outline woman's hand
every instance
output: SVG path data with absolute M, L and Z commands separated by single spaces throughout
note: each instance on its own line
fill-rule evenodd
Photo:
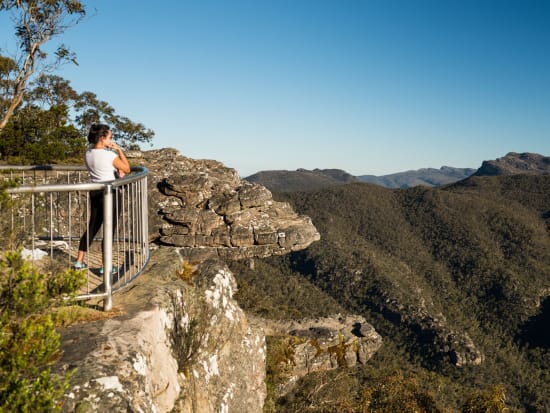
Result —
M 109 148 L 117 151 L 121 151 L 121 149 L 115 142 L 111 140 L 111 141 L 106 144 L 107 148 Z
M 130 166 L 128 161 L 123 151 L 115 142 L 111 141 L 107 146 L 112 149 L 117 151 L 118 155 L 113 161 L 113 165 L 118 171 L 121 177 L 125 176 L 125 175 L 130 173 Z

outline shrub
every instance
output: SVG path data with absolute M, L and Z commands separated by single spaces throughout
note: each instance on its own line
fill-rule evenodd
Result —
M 0 411 L 30 411 L 51 412 L 60 411 L 59 400 L 68 386 L 70 374 L 64 377 L 51 373 L 51 365 L 59 356 L 59 336 L 55 330 L 50 311 L 53 304 L 57 302 L 59 292 L 73 294 L 82 283 L 82 273 L 70 271 L 54 276 L 40 273 L 27 262 L 23 260 L 19 252 L 7 252 L 0 255 Z

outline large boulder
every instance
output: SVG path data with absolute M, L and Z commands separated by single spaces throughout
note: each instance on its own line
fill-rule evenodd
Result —
M 149 232 L 151 240 L 178 248 L 182 255 L 192 262 L 214 257 L 229 260 L 280 255 L 305 248 L 321 237 L 308 216 L 297 215 L 288 204 L 273 200 L 271 192 L 263 186 L 241 180 L 236 171 L 214 160 L 196 160 L 181 155 L 176 149 L 166 149 L 127 153 L 131 162 L 149 168 L 148 184 L 149 206 Z

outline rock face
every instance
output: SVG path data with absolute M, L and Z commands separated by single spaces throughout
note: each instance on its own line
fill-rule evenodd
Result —
M 521 174 L 541 174 L 546 175 L 550 174 L 550 157 L 545 156 L 533 153 L 518 153 L 510 152 L 505 156 L 494 160 L 484 161 L 481 166 L 474 175 L 477 176 L 514 175 Z
M 63 412 L 166 412 L 176 408 L 178 412 L 260 412 L 266 395 L 265 380 L 265 339 L 261 330 L 249 324 L 245 315 L 232 298 L 236 288 L 234 277 L 221 262 L 206 261 L 191 273 L 181 273 L 181 259 L 173 248 L 162 248 L 154 252 L 148 271 L 138 278 L 132 288 L 117 296 L 117 304 L 125 309 L 125 314 L 105 320 L 73 326 L 62 331 L 62 348 L 64 353 L 56 368 L 62 371 L 76 369 L 63 406 Z
M 285 254 L 292 251 L 303 249 L 320 238 L 309 217 L 297 215 L 288 204 L 274 201 L 271 192 L 264 187 L 240 179 L 236 171 L 214 160 L 195 160 L 182 156 L 176 149 L 162 149 L 143 152 L 129 153 L 130 162 L 148 167 L 150 172 L 148 179 L 149 203 L 149 231 L 151 238 L 164 244 L 177 247 L 182 255 L 193 262 L 213 257 L 231 260 Z
M 253 324 L 260 323 L 268 336 L 282 337 L 288 349 L 286 352 L 289 356 L 281 361 L 282 369 L 286 371 L 286 380 L 278 390 L 279 395 L 283 395 L 290 391 L 298 379 L 312 372 L 323 371 L 339 368 L 352 368 L 366 363 L 382 345 L 382 338 L 375 330 L 362 316 L 354 315 L 343 316 L 335 314 L 335 316 L 312 319 L 306 319 L 291 321 L 253 320 Z

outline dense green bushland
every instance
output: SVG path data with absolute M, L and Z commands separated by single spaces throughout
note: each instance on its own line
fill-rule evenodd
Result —
M 62 268 L 54 261 L 41 264 L 40 270 L 23 259 L 18 249 L 21 241 L 17 232 L 11 225 L 10 213 L 18 210 L 18 200 L 10 197 L 3 189 L 17 185 L 16 181 L 2 181 L 0 185 L 0 226 L 3 236 L 0 242 L 0 412 L 47 412 L 60 410 L 59 400 L 67 387 L 70 375 L 63 377 L 51 373 L 51 366 L 59 355 L 59 336 L 55 329 L 57 325 L 71 321 L 75 316 L 59 310 L 69 303 L 85 280 L 85 273 Z
M 60 410 L 59 402 L 63 393 L 67 388 L 70 375 L 64 377 L 51 373 L 51 366 L 59 355 L 59 336 L 55 329 L 55 318 L 53 308 L 64 305 L 63 296 L 73 296 L 84 281 L 84 273 L 71 270 L 62 273 L 40 272 L 23 260 L 19 252 L 0 252 L 0 412 L 51 412 Z
M 550 288 L 550 176 L 502 176 L 498 177 L 473 177 L 440 189 L 414 188 L 403 190 L 391 190 L 368 184 L 351 184 L 311 192 L 275 194 L 279 200 L 289 201 L 297 211 L 310 216 L 321 234 L 321 240 L 303 251 L 284 257 L 267 259 L 255 272 L 269 274 L 262 288 L 270 298 L 257 298 L 258 302 L 267 300 L 275 315 L 277 307 L 287 306 L 294 312 L 314 313 L 324 311 L 326 301 L 304 304 L 303 300 L 321 297 L 319 291 L 323 291 L 347 311 L 364 315 L 383 336 L 386 350 L 375 355 L 369 368 L 381 370 L 384 365 L 396 365 L 398 369 L 387 373 L 384 377 L 392 377 L 405 372 L 404 380 L 412 380 L 431 394 L 440 408 L 466 409 L 465 403 L 476 398 L 474 390 L 484 391 L 487 397 L 505 392 L 507 405 L 514 411 L 545 412 L 550 404 L 550 384 L 548 370 L 550 363 L 548 335 L 536 334 L 536 327 L 548 319 L 548 306 L 542 305 Z M 468 335 L 483 358 L 482 364 L 457 367 L 442 332 Z M 274 273 L 291 274 L 298 280 L 302 277 L 317 287 L 315 295 L 304 296 L 299 305 L 289 304 L 289 293 L 278 298 L 272 292 L 282 288 Z M 358 390 L 373 383 L 357 376 Z M 248 297 L 248 308 L 266 313 Z M 307 390 L 299 385 L 293 398 Z M 453 391 L 442 391 L 442 383 L 447 383 Z M 251 274 L 238 275 L 246 283 Z

